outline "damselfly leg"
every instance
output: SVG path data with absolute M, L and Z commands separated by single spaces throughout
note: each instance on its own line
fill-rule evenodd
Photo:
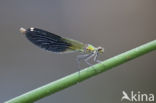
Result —
M 100 54 L 96 52 L 94 58 L 94 62 L 100 63 L 102 61 L 98 60 L 97 59 L 98 55 Z

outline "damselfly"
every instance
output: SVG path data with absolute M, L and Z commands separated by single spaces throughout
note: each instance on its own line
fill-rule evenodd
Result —
M 98 54 L 100 54 L 104 53 L 104 48 L 100 47 L 94 47 L 93 45 L 89 44 L 85 44 L 76 40 L 71 39 L 59 36 L 55 34 L 51 33 L 47 31 L 36 28 L 31 27 L 31 28 L 26 29 L 22 28 L 20 28 L 20 32 L 22 32 L 28 39 L 29 40 L 34 44 L 40 47 L 45 49 L 46 50 L 58 53 L 64 53 L 79 52 L 84 54 L 82 54 L 77 56 L 77 59 L 80 63 L 80 60 L 84 60 L 88 65 L 92 65 L 87 61 L 90 60 L 92 57 L 94 62 L 100 62 L 97 58 Z

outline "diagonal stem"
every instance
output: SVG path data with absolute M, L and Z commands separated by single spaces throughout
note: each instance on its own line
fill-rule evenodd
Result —
M 118 55 L 104 61 L 89 67 L 84 69 L 80 71 L 81 75 L 81 78 L 79 78 L 78 74 L 79 72 L 74 73 L 60 79 L 43 86 L 36 89 L 28 92 L 24 94 L 14 98 L 10 100 L 5 102 L 6 103 L 32 103 L 42 98 L 55 93 L 56 92 L 60 91 L 77 83 L 78 82 L 80 82 L 96 75 L 117 66 L 131 60 L 143 55 L 150 52 L 154 50 L 156 50 L 156 40 L 150 42 L 133 49 Z

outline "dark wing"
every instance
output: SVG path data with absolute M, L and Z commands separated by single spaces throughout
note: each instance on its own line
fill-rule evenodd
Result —
M 63 52 L 67 50 L 71 45 L 71 44 L 63 40 L 62 37 L 59 36 L 49 32 L 36 28 L 28 28 L 25 33 L 27 38 L 34 44 L 49 51 L 56 52 Z

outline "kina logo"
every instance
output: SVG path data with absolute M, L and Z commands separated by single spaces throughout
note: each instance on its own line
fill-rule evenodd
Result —
M 123 91 L 122 92 L 122 96 L 121 101 L 125 101 L 138 102 L 143 102 L 148 101 L 146 102 L 151 102 L 155 101 L 155 98 L 153 97 L 155 97 L 153 93 L 145 94 L 147 93 L 141 93 L 140 91 L 136 92 L 132 91 L 128 94 L 127 92 Z

